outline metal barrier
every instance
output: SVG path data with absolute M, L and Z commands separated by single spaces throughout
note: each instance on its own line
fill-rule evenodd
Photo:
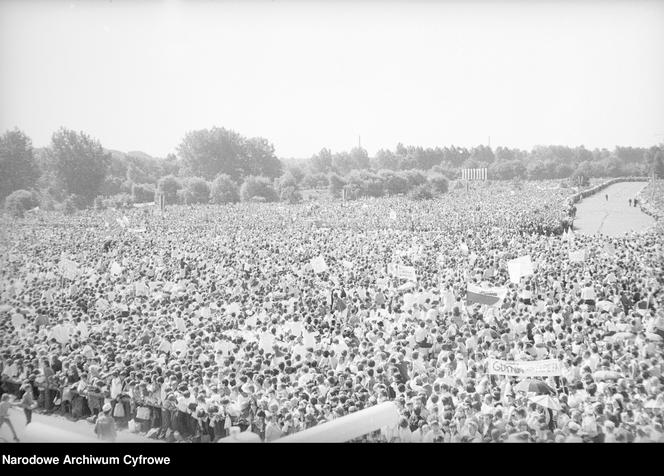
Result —
M 209 425 L 202 426 L 198 420 L 189 413 L 176 410 L 168 410 L 157 404 L 143 400 L 138 402 L 126 394 L 122 394 L 112 402 L 111 415 L 115 415 L 116 405 L 121 404 L 124 408 L 124 417 L 114 417 L 117 425 L 123 428 L 127 427 L 130 420 L 134 420 L 138 426 L 140 432 L 147 432 L 154 428 L 159 428 L 158 437 L 163 437 L 176 431 L 184 438 L 198 438 L 204 441 L 209 441 L 225 435 L 217 435 L 217 431 L 211 431 Z M 101 411 L 107 396 L 101 393 L 89 392 L 78 393 L 74 388 L 63 386 L 48 386 L 44 383 L 33 383 L 32 388 L 37 406 L 35 411 L 49 413 L 57 412 L 62 415 L 74 420 L 95 418 Z M 14 395 L 18 398 L 22 398 L 21 387 L 23 382 L 3 376 L 1 380 L 2 391 Z M 142 418 L 137 418 L 138 408 L 148 408 L 149 416 L 142 410 Z

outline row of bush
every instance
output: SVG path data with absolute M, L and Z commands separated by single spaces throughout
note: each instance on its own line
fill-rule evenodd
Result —
M 125 192 L 105 197 L 99 196 L 91 203 L 80 195 L 70 195 L 59 201 L 47 192 L 40 193 L 35 191 L 17 190 L 7 197 L 5 207 L 12 216 L 23 217 L 25 212 L 38 206 L 46 210 L 59 210 L 69 213 L 92 206 L 96 209 L 130 207 L 137 204 L 154 202 L 157 194 L 162 194 L 167 205 L 180 204 L 225 204 L 243 201 L 275 202 L 280 201 L 295 203 L 301 201 L 300 183 L 290 172 L 274 180 L 265 177 L 249 176 L 240 185 L 229 176 L 224 174 L 217 176 L 211 183 L 199 177 L 181 178 L 171 175 L 161 178 L 157 184 L 131 184 L 131 193 Z M 368 196 L 377 197 L 396 194 L 407 194 L 414 200 L 429 199 L 437 194 L 446 193 L 448 189 L 448 179 L 439 173 L 431 172 L 428 175 L 420 171 L 404 171 L 396 172 L 387 170 L 376 173 L 365 171 L 354 171 L 344 177 L 331 173 L 323 180 L 319 177 L 316 183 L 317 188 L 327 185 L 330 195 L 336 198 L 343 197 L 350 200 Z

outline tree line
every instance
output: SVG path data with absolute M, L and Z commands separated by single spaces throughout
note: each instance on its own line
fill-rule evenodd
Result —
M 164 158 L 153 158 L 141 152 L 122 152 L 105 149 L 96 138 L 63 127 L 55 132 L 47 148 L 34 149 L 29 136 L 17 129 L 6 131 L 0 138 L 0 199 L 5 200 L 6 208 L 17 215 L 36 206 L 48 209 L 59 208 L 67 212 L 86 207 L 120 207 L 154 201 L 156 193 L 162 193 L 168 204 L 227 203 L 252 200 L 297 202 L 301 200 L 303 190 L 326 189 L 332 197 L 356 198 L 362 196 L 408 194 L 414 199 L 424 199 L 448 191 L 449 179 L 459 178 L 461 168 L 488 168 L 489 179 L 499 180 L 522 179 L 536 180 L 587 177 L 613 177 L 625 175 L 645 175 L 655 169 L 661 178 L 664 174 L 664 144 L 648 148 L 616 147 L 612 152 L 605 149 L 588 150 L 583 147 L 547 146 L 536 147 L 529 151 L 499 147 L 495 149 L 482 145 L 470 149 L 459 147 L 427 148 L 398 144 L 394 150 L 381 149 L 372 158 L 362 147 L 336 153 L 324 148 L 309 159 L 298 160 L 278 159 L 273 144 L 261 137 L 247 138 L 232 130 L 216 127 L 187 132 L 175 152 Z

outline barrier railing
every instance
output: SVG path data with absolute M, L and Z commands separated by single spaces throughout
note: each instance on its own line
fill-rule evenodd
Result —
M 576 203 L 582 199 L 599 192 L 607 187 L 616 183 L 625 182 L 642 182 L 650 180 L 648 177 L 617 177 L 619 178 L 614 178 L 590 188 L 579 192 L 571 196 L 569 200 L 573 203 Z
M 160 404 L 146 399 L 138 400 L 126 394 L 122 394 L 111 401 L 111 414 L 120 428 L 127 428 L 133 419 L 134 432 L 148 433 L 153 432 L 155 438 L 163 439 L 176 432 L 186 439 L 194 439 L 198 441 L 214 441 L 227 435 L 227 429 L 213 422 L 201 421 L 190 412 L 183 412 L 177 409 L 166 409 Z M 101 411 L 105 403 L 111 399 L 106 394 L 89 391 L 80 393 L 69 386 L 53 385 L 48 386 L 44 383 L 33 383 L 31 387 L 35 398 L 37 412 L 56 413 L 75 420 L 86 419 L 94 419 Z M 2 391 L 14 395 L 19 399 L 22 395 L 22 381 L 3 376 L 1 380 Z M 123 405 L 123 411 L 115 412 L 118 404 Z M 122 412 L 123 416 L 115 416 Z

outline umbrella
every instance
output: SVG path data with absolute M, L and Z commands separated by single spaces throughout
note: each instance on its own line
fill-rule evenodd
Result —
M 529 397 L 530 401 L 545 408 L 547 408 L 556 411 L 560 411 L 562 408 L 559 403 L 558 400 L 548 395 L 537 395 Z
M 532 379 L 525 379 L 515 386 L 514 390 L 523 392 L 527 393 L 546 394 L 555 394 L 555 391 L 543 381 Z
M 613 340 L 620 340 L 635 339 L 636 335 L 632 333 L 628 332 L 618 332 L 612 336 Z
M 617 380 L 623 376 L 618 373 L 619 372 L 604 370 L 599 370 L 601 371 L 596 371 L 593 375 L 594 379 L 597 380 Z

